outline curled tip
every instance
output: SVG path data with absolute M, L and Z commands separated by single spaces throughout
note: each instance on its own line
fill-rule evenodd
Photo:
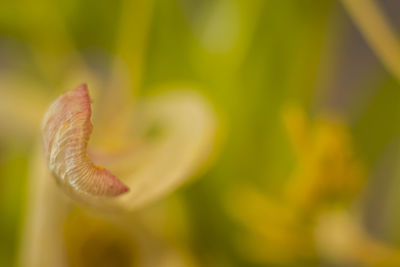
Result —
M 45 150 L 48 166 L 58 183 L 71 194 L 80 197 L 90 196 L 99 197 L 112 197 L 117 196 L 129 191 L 128 187 L 106 169 L 93 163 L 87 153 L 87 145 L 93 127 L 90 120 L 91 114 L 91 101 L 86 84 L 82 84 L 75 89 L 67 92 L 54 101 L 46 113 L 42 125 L 42 132 Z

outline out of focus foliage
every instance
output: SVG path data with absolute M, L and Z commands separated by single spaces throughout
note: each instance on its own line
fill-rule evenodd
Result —
M 195 180 L 139 212 L 145 223 L 162 221 L 149 236 L 159 236 L 166 248 L 179 251 L 187 266 L 332 266 L 400 266 L 399 168 L 400 92 L 399 82 L 366 41 L 340 1 L 188 0 L 98 1 L 58 0 L 20 1 L 3 1 L 0 10 L 0 266 L 11 266 L 18 262 L 29 188 L 27 178 L 33 164 L 34 145 L 38 143 L 41 117 L 49 101 L 63 91 L 66 76 L 86 65 L 101 77 L 99 83 L 108 83 L 115 61 L 120 61 L 131 80 L 131 92 L 136 99 L 153 94 L 158 87 L 191 86 L 207 97 L 217 111 L 220 127 L 218 150 L 207 169 L 200 173 Z M 80 266 L 78 243 L 91 233 L 74 231 L 82 225 L 101 233 L 102 239 L 92 241 L 93 249 L 86 247 L 87 264 L 97 265 L 95 249 L 105 250 L 107 241 L 117 243 L 108 260 L 122 266 L 140 266 L 140 258 L 126 252 L 125 237 L 117 227 L 84 216 L 78 221 L 79 209 L 66 222 L 66 245 L 72 266 Z M 386 0 L 379 3 L 385 15 L 396 27 L 399 23 L 396 12 L 400 7 L 396 0 Z M 151 214 L 159 209 L 164 209 L 162 219 Z M 146 244 L 154 254 L 160 253 L 159 247 Z M 140 246 L 144 242 L 139 242 L 129 246 Z M 118 233 L 111 238 L 109 232 Z

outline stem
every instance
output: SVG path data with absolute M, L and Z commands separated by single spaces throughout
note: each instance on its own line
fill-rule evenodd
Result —
M 64 196 L 60 194 L 54 181 L 50 176 L 43 158 L 43 151 L 40 149 L 41 145 L 38 141 L 32 158 L 31 171 L 29 175 L 28 186 L 29 191 L 27 207 L 26 217 L 22 231 L 22 238 L 18 266 L 25 267 L 46 267 L 55 266 L 66 267 L 66 257 L 64 254 L 63 229 L 66 218 L 70 210 L 71 203 Z
M 394 75 L 399 82 L 400 80 L 400 44 L 394 29 L 387 20 L 383 12 L 377 3 L 373 0 L 341 0 L 344 6 L 370 46 L 384 65 L 388 71 Z
M 96 125 L 98 131 L 103 133 L 102 136 L 108 137 L 98 141 L 104 148 L 117 148 L 126 143 L 128 128 L 130 124 L 125 122 L 130 121 L 130 113 L 135 97 L 141 86 L 145 61 L 145 57 L 148 44 L 149 29 L 152 21 L 154 0 L 138 1 L 123 0 L 122 4 L 119 27 L 116 39 L 114 59 L 112 63 L 111 75 L 109 83 L 99 101 L 101 109 L 96 111 L 101 120 Z
M 116 57 L 112 71 L 112 79 L 118 78 L 119 66 L 119 60 L 122 60 L 128 69 L 131 86 L 129 87 L 118 89 L 120 90 L 124 90 L 123 94 L 131 95 L 132 91 L 137 91 L 141 84 L 142 75 L 144 67 L 144 62 L 148 40 L 149 30 L 152 19 L 154 2 L 153 0 L 141 1 L 135 1 L 125 0 L 122 4 L 122 8 L 119 29 L 116 41 L 116 47 L 115 51 Z

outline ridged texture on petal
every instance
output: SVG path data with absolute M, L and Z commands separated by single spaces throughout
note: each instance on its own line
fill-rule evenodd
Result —
M 98 197 L 105 196 L 117 196 L 129 190 L 127 186 L 105 169 L 93 163 L 87 153 L 87 147 L 89 138 L 93 127 L 90 120 L 91 114 L 91 101 L 88 94 L 87 86 L 84 84 L 73 90 L 66 93 L 58 98 L 50 107 L 45 116 L 42 127 L 43 137 L 48 166 L 59 184 L 70 193 L 83 197 L 88 196 L 94 196 Z

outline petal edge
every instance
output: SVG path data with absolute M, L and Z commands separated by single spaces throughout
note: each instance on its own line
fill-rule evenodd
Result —
M 91 114 L 91 101 L 86 84 L 82 84 L 75 89 L 67 92 L 55 100 L 46 113 L 42 125 L 42 133 L 47 162 L 49 168 L 58 183 L 71 194 L 79 196 L 114 197 L 126 192 L 130 189 L 107 170 L 93 163 L 87 153 L 87 146 L 93 126 L 90 120 Z

